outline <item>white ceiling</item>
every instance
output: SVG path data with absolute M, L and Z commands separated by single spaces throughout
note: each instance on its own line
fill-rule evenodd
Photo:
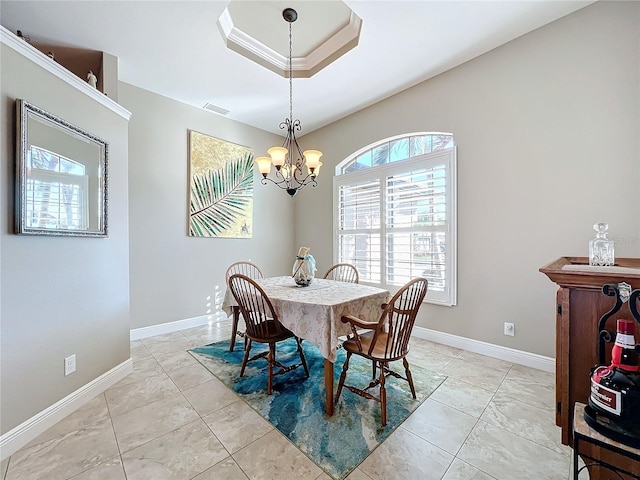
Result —
M 225 117 L 282 135 L 278 126 L 289 114 L 289 85 L 287 79 L 227 48 L 216 23 L 229 1 L 20 1 L 2 0 L 0 4 L 0 24 L 14 33 L 19 29 L 34 41 L 104 51 L 119 58 L 119 76 L 122 81 L 200 108 L 209 103 L 230 111 Z M 430 78 L 531 31 L 590 4 L 592 0 L 576 1 L 452 1 L 346 0 L 346 4 L 362 19 L 360 40 L 357 46 L 310 78 L 294 78 L 293 83 L 293 115 L 300 120 L 305 134 Z M 242 2 L 256 7 L 256 17 L 271 33 L 278 32 L 288 51 L 288 25 L 280 14 L 285 7 L 294 7 L 300 18 L 293 25 L 293 55 L 296 56 L 296 39 L 306 47 L 314 42 L 306 36 L 321 30 L 332 2 L 298 1 Z

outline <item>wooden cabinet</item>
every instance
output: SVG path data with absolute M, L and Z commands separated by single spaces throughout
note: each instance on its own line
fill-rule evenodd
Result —
M 574 437 L 573 450 L 573 465 L 574 479 L 586 478 L 585 475 L 580 475 L 580 468 L 578 464 L 578 456 L 584 457 L 586 466 L 582 468 L 590 472 L 590 477 L 599 476 L 607 479 L 612 478 L 622 479 L 629 478 L 629 474 L 638 474 L 637 469 L 626 469 L 620 465 L 636 467 L 640 464 L 640 450 L 615 441 L 601 434 L 588 425 L 584 419 L 585 404 L 576 401 L 574 416 L 574 424 L 573 433 Z M 605 451 L 611 456 L 603 465 L 601 451 Z M 596 451 L 596 456 L 591 456 L 591 451 Z
M 640 288 L 640 258 L 626 258 L 616 259 L 616 267 L 589 267 L 587 257 L 562 257 L 539 269 L 559 286 L 556 296 L 556 423 L 562 430 L 562 442 L 567 445 L 572 445 L 573 439 L 572 431 L 574 406 L 576 402 L 587 403 L 590 391 L 590 371 L 597 363 L 598 323 L 602 315 L 610 311 L 615 304 L 615 298 L 602 294 L 603 285 L 627 282 L 633 290 Z M 606 328 L 615 331 L 617 318 L 633 319 L 626 303 L 607 323 Z M 640 475 L 640 466 L 634 465 L 638 470 Z

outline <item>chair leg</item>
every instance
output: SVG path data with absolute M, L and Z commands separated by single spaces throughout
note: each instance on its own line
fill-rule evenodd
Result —
M 376 377 L 377 364 L 375 360 L 373 361 L 372 362 L 372 379 L 375 379 Z
M 273 376 L 273 369 L 275 361 L 275 343 L 269 343 L 268 366 L 268 381 L 267 394 L 270 395 L 272 394 Z
M 252 343 L 251 339 L 249 339 L 245 338 L 245 349 L 242 363 L 241 367 L 240 376 L 241 378 L 244 374 L 244 373 L 248 360 L 252 344 Z
M 234 307 L 232 317 L 233 317 L 232 332 L 231 331 L 230 347 L 229 351 L 233 351 L 234 350 L 237 331 L 239 319 L 239 309 L 238 307 Z
M 414 385 L 412 375 L 410 371 L 409 364 L 405 357 L 404 359 L 403 357 L 403 363 L 405 370 L 406 376 L 409 383 L 413 398 L 416 399 L 416 394 Z
M 349 363 L 350 358 L 352 354 L 351 352 L 347 352 L 347 354 L 340 378 L 334 403 L 337 404 L 338 401 L 346 378 L 346 373 L 348 369 Z
M 385 376 L 384 367 L 381 363 L 380 368 L 380 378 L 379 376 L 380 384 L 380 391 L 381 413 L 381 418 L 383 428 L 387 423 L 386 397 Z
M 298 352 L 301 360 L 301 362 L 306 374 L 306 376 L 308 379 L 310 375 L 304 354 L 302 349 L 301 340 L 299 337 L 295 337 L 296 339 Z

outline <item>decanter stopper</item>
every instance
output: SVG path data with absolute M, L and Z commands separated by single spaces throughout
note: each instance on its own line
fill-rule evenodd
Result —
M 614 250 L 614 242 L 608 239 L 607 238 L 608 223 L 596 223 L 593 227 L 596 232 L 596 238 L 591 240 L 589 243 L 589 265 L 602 266 L 613 266 L 615 261 Z

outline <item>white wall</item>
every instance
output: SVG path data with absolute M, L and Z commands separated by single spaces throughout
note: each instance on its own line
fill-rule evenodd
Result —
M 121 82 L 119 90 L 119 102 L 133 113 L 130 121 L 129 152 L 130 239 L 131 329 L 139 328 L 216 313 L 216 292 L 220 304 L 224 293 L 224 275 L 228 265 L 237 260 L 251 260 L 258 264 L 266 275 L 287 274 L 298 250 L 294 245 L 293 202 L 285 192 L 272 185 L 260 185 L 260 174 L 255 170 L 254 191 L 253 239 L 191 238 L 187 233 L 189 200 L 188 193 L 188 129 L 251 148 L 256 156 L 264 155 L 268 147 L 281 144 L 281 137 L 227 119 L 218 115 L 186 105 Z
M 1 432 L 4 434 L 129 359 L 129 234 L 127 182 L 128 140 L 127 120 L 2 43 L 1 52 L 1 95 L 0 240 L 0 257 L 2 261 L 0 276 L 0 362 L 1 366 L 0 401 Z M 13 234 L 14 204 L 16 99 L 24 99 L 58 117 L 107 141 L 109 145 L 109 238 L 22 236 Z M 73 375 L 64 376 L 64 358 L 76 353 L 77 369 Z
M 555 285 L 537 269 L 561 256 L 586 256 L 594 222 L 608 221 L 618 257 L 640 257 L 640 2 L 599 2 L 509 43 L 437 77 L 303 137 L 300 143 L 316 146 L 325 153 L 319 186 L 296 198 L 296 243 L 312 246 L 320 267 L 332 263 L 332 205 L 323 200 L 332 197 L 332 174 L 337 163 L 369 143 L 394 135 L 419 131 L 453 132 L 458 148 L 458 306 L 451 308 L 424 304 L 417 324 L 422 327 L 551 357 L 555 357 Z M 515 338 L 502 335 L 504 321 L 515 322 Z M 355 88 L 363 80 L 355 71 L 345 88 Z M 425 46 L 425 55 L 438 46 Z

